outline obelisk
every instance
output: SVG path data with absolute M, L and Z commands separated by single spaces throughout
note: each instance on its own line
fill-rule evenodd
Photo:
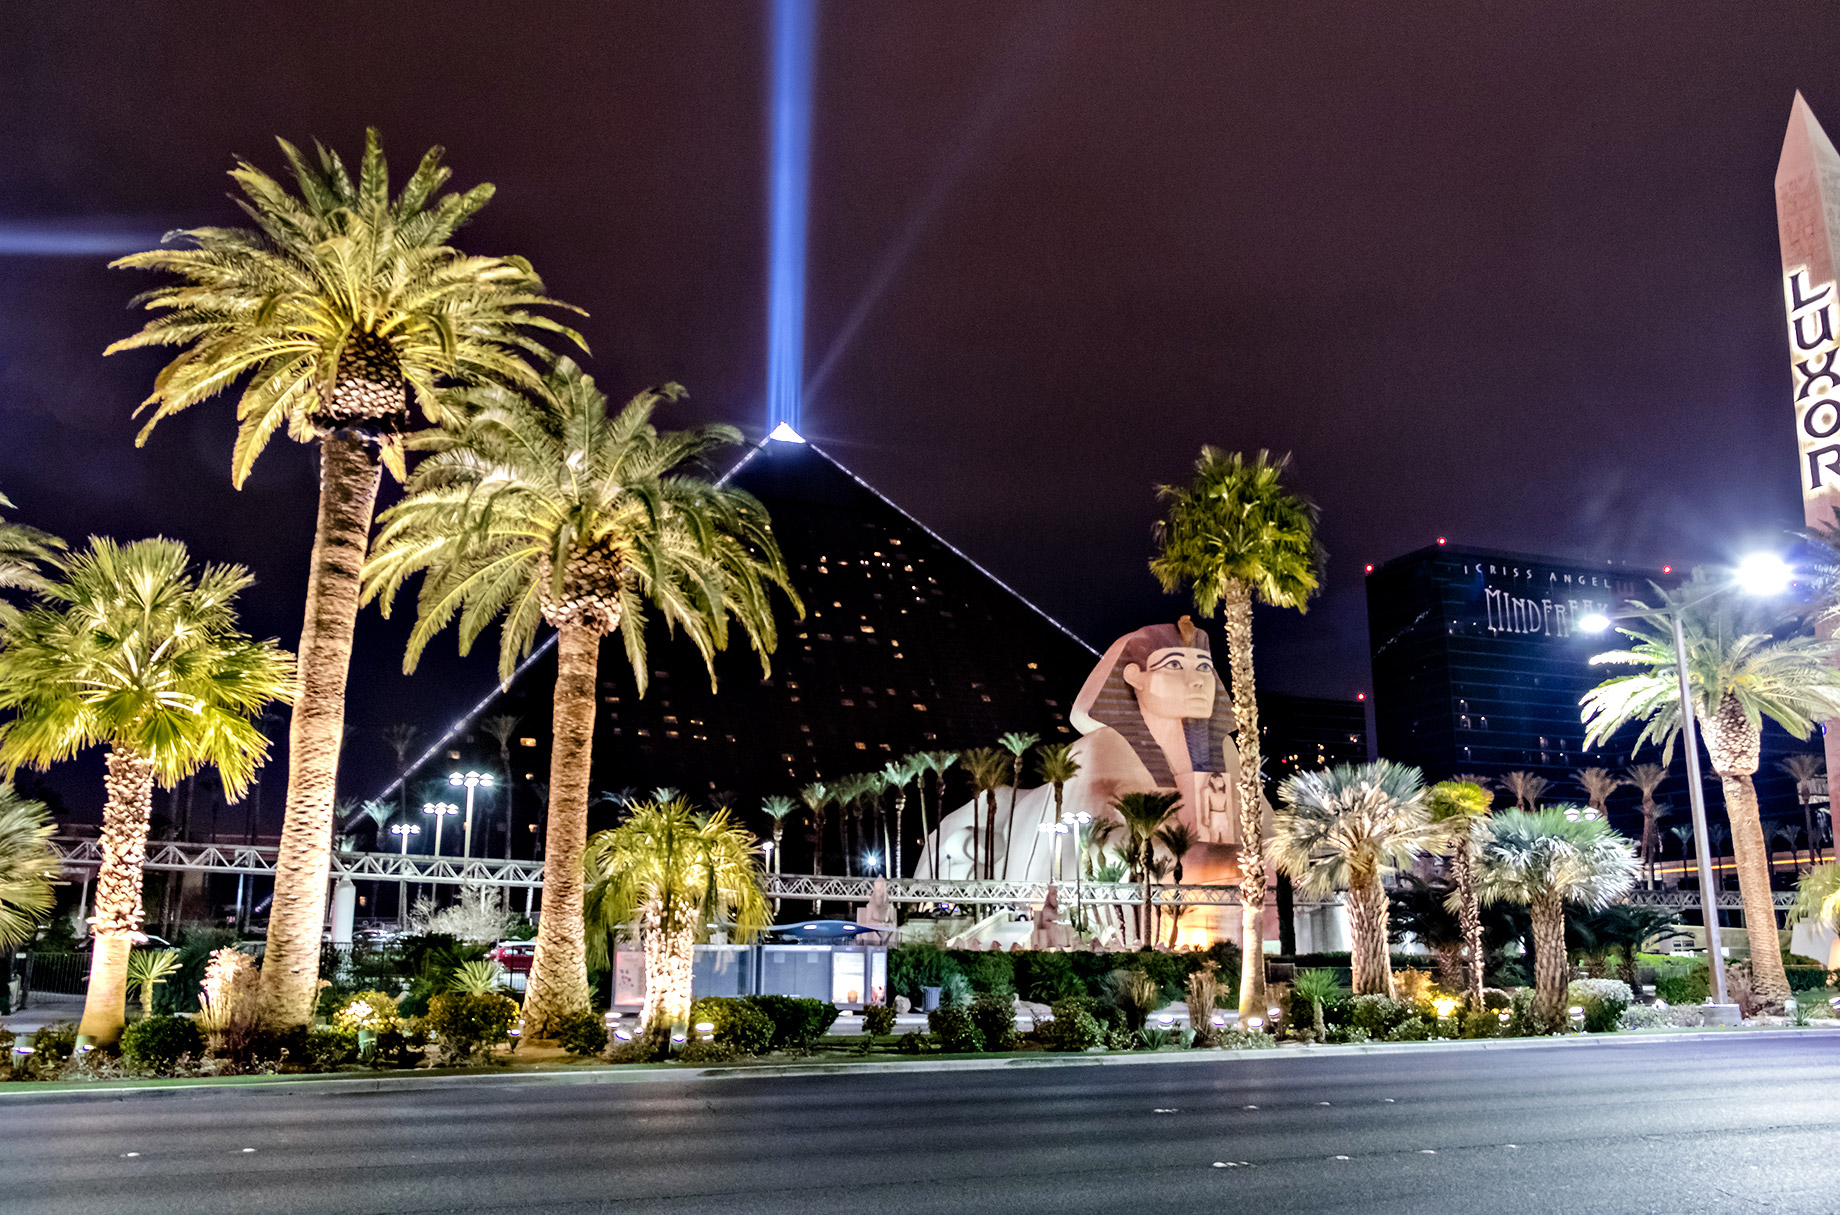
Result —
M 1836 240 L 1840 238 L 1840 155 L 1798 90 L 1795 97 L 1775 180 L 1797 443 L 1796 472 L 1804 501 L 1805 521 L 1810 527 L 1840 524 L 1840 396 L 1840 287 L 1836 287 Z M 1840 720 L 1826 722 L 1825 755 L 1830 780 L 1840 773 Z

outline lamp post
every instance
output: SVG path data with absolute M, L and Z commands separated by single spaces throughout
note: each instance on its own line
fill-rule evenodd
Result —
M 401 838 L 401 854 L 405 859 L 411 837 L 419 834 L 421 829 L 419 825 L 405 822 L 390 825 L 390 833 Z M 399 928 L 405 924 L 408 899 L 408 884 L 405 878 L 399 879 Z
M 1666 618 L 1670 625 L 1674 643 L 1680 717 L 1682 724 L 1692 824 L 1697 845 L 1695 850 L 1714 1001 L 1721 1006 L 1729 1003 L 1717 902 L 1709 846 L 1709 835 L 1699 758 L 1698 734 L 1687 667 L 1688 660 L 1683 621 L 1684 612 L 1736 587 L 1756 596 L 1778 593 L 1787 586 L 1792 573 L 1784 562 L 1771 554 L 1758 554 L 1740 561 L 1733 579 L 1688 602 L 1659 609 L 1628 611 L 1612 616 L 1596 613 L 1582 617 L 1578 627 L 1589 633 L 1602 633 L 1616 620 Z
M 466 806 L 464 822 L 463 858 L 470 859 L 470 843 L 473 825 L 475 790 L 480 787 L 491 788 L 494 784 L 492 774 L 470 771 L 463 773 L 451 773 L 448 779 L 451 787 L 464 787 L 466 792 Z
M 764 855 L 766 871 L 770 874 L 777 876 L 778 872 L 775 855 L 775 844 L 769 840 L 761 845 Z M 777 920 L 780 910 L 780 898 L 776 895 L 774 902 L 774 916 Z
M 435 835 L 432 855 L 439 857 L 442 853 L 442 832 L 445 818 L 459 813 L 459 808 L 451 803 L 437 802 L 428 802 L 422 808 L 422 812 L 435 817 Z

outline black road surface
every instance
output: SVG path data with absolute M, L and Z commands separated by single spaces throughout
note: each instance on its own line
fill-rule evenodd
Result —
M 0 1099 L 0 1213 L 18 1215 L 487 1212 L 580 1215 L 596 1212 L 747 1215 L 888 1212 L 897 1215 L 1374 1212 L 1840 1212 L 1840 1032 L 1640 1038 L 1512 1050 L 1413 1050 L 1362 1056 L 1241 1058 L 1222 1061 L 597 1085 L 515 1081 L 366 1095 L 273 1090 Z

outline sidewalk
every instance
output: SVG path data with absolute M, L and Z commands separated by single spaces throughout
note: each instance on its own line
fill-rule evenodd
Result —
M 84 996 L 33 993 L 26 1008 L 0 1018 L 0 1033 L 8 1036 L 20 1033 L 30 1033 L 49 1025 L 75 1022 L 81 1019 L 84 1002 Z

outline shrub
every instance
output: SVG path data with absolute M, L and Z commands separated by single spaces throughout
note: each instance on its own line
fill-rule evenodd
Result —
M 979 1029 L 987 1050 L 1012 1050 L 1016 1040 L 1016 1026 L 1014 996 L 1006 994 L 987 993 L 979 995 L 973 1002 L 970 1011 L 973 1022 Z
M 397 1003 L 393 997 L 381 991 L 362 991 L 342 999 L 332 1014 L 332 1024 L 336 1027 L 353 1031 L 364 1030 L 380 1033 L 397 1028 L 399 1018 Z
M 1364 1030 L 1372 1038 L 1383 1038 L 1408 1019 L 1417 1015 L 1417 1011 L 1412 1004 L 1375 994 L 1354 996 L 1347 1021 L 1350 1026 Z
M 1049 1050 L 1067 1052 L 1084 1051 L 1101 1044 L 1106 1032 L 1090 1012 L 1090 1001 L 1082 998 L 1069 998 L 1055 1003 L 1052 1007 L 1053 1019 L 1038 1029 L 1037 1036 Z
M 866 1033 L 873 1037 L 887 1036 L 894 1031 L 897 1010 L 887 1005 L 867 1006 L 862 1013 Z
M 1459 1011 L 1456 1019 L 1459 1036 L 1465 1039 L 1478 1039 L 1500 1037 L 1503 1027 L 1499 1013 L 1485 1009 L 1480 1010 L 1464 1009 Z
M 1189 974 L 1187 984 L 1186 1003 L 1191 1029 L 1204 1046 L 1211 1041 L 1215 1028 L 1211 1022 L 1218 994 L 1217 969 L 1211 961 Z
M 975 994 L 1012 994 L 1015 990 L 1015 963 L 1009 953 L 1001 951 L 953 950 L 948 955 L 955 967 L 966 978 Z
M 1142 1029 L 1150 1014 L 1161 1006 L 1161 988 L 1145 969 L 1118 972 L 1115 978 L 1116 1004 L 1124 1016 L 1126 1027 L 1134 1032 Z
M 807 1049 L 828 1030 L 839 1013 L 834 1005 L 814 999 L 776 995 L 760 995 L 743 998 L 745 1002 L 765 1014 L 771 1025 L 770 1049 Z
M 606 1050 L 609 1038 L 608 1027 L 602 1014 L 591 1011 L 584 1011 L 561 1018 L 555 1027 L 555 1036 L 561 1046 L 571 1054 L 580 1057 L 598 1056 Z
M 922 1002 L 922 987 L 943 987 L 947 974 L 956 971 L 956 966 L 942 949 L 930 941 L 890 949 L 888 956 L 888 988 L 891 994 L 906 995 L 915 1006 Z
M 1179 1037 L 1173 1029 L 1167 1029 L 1146 1027 L 1137 1031 L 1136 1036 L 1140 1045 L 1145 1049 L 1154 1051 L 1178 1043 Z
M 426 1029 L 437 1039 L 447 1063 L 463 1063 L 486 1057 L 493 1047 L 509 1041 L 511 1027 L 519 1015 L 519 1007 L 515 1001 L 503 995 L 442 992 L 431 997 Z
M 1508 1010 L 1512 1004 L 1512 995 L 1504 989 L 1486 986 L 1483 990 L 1483 1004 L 1485 1009 L 1496 1012 Z
M 937 1044 L 930 1034 L 910 1032 L 901 1036 L 895 1045 L 898 1053 L 916 1055 L 926 1053 L 931 1053 L 937 1049 Z
M 1432 1037 L 1433 1023 L 1415 1012 L 1392 1027 L 1385 1035 L 1387 1041 L 1423 1041 Z
M 1136 1049 L 1139 1043 L 1137 1032 L 1121 1024 L 1114 1024 L 1106 1030 L 1104 1044 L 1108 1050 L 1119 1051 L 1127 1051 Z
M 1332 1024 L 1329 1028 L 1325 1039 L 1328 1043 L 1357 1045 L 1365 1043 L 1370 1040 L 1370 1035 L 1366 1030 L 1355 1027 L 1337 1024 Z
M 677 1057 L 681 1062 L 689 1064 L 715 1064 L 735 1062 L 741 1058 L 743 1052 L 732 1043 L 716 1040 L 692 1039 L 684 1044 L 678 1052 Z
M 356 1059 L 358 1046 L 356 1030 L 331 1026 L 308 1029 L 293 1060 L 305 1070 L 313 1072 L 334 1071 L 344 1064 Z
M 774 1023 L 764 1011 L 744 999 L 715 997 L 705 997 L 694 1002 L 689 1013 L 691 1026 L 709 1022 L 713 1027 L 710 1036 L 712 1041 L 732 1047 L 736 1056 L 765 1054 L 771 1047 L 774 1037 Z
M 971 1007 L 961 1004 L 943 1005 L 928 1014 L 929 1031 L 947 1053 L 975 1053 L 985 1050 L 985 1038 L 973 1017 Z
M 1277 1042 L 1273 1036 L 1262 1032 L 1246 1031 L 1229 1028 L 1216 1036 L 1216 1045 L 1224 1049 L 1237 1050 L 1276 1048 Z
M 428 1036 L 418 1023 L 398 1021 L 399 1028 L 380 1032 L 370 1059 L 372 1066 L 379 1068 L 413 1068 L 424 1059 Z
M 1622 1014 L 1633 1002 L 1631 991 L 1626 983 L 1613 979 L 1596 978 L 1572 981 L 1568 990 L 1569 1003 L 1583 1008 L 1584 1029 L 1588 1032 L 1598 1033 L 1613 1032 L 1621 1027 Z
M 1027 974 L 1025 983 L 1019 982 L 1032 1002 L 1052 1004 L 1067 997 L 1085 995 L 1087 986 L 1078 976 L 1068 955 L 1054 952 L 1036 951 L 1020 957 L 1027 960 Z M 1020 972 L 1017 979 L 1022 980 Z
M 975 994 L 972 984 L 966 976 L 954 969 L 946 975 L 941 994 L 941 1003 L 952 1005 L 969 1005 Z
M 1699 962 L 1682 968 L 1663 971 L 1658 966 L 1654 985 L 1656 997 L 1672 1005 L 1700 1004 L 1706 1000 L 1710 993 L 1710 972 L 1705 962 Z
M 197 1058 L 203 1056 L 204 1044 L 203 1036 L 192 1020 L 184 1017 L 155 1015 L 130 1025 L 123 1032 L 120 1045 L 123 1060 L 132 1067 L 160 1074 L 168 1073 L 186 1056 Z

